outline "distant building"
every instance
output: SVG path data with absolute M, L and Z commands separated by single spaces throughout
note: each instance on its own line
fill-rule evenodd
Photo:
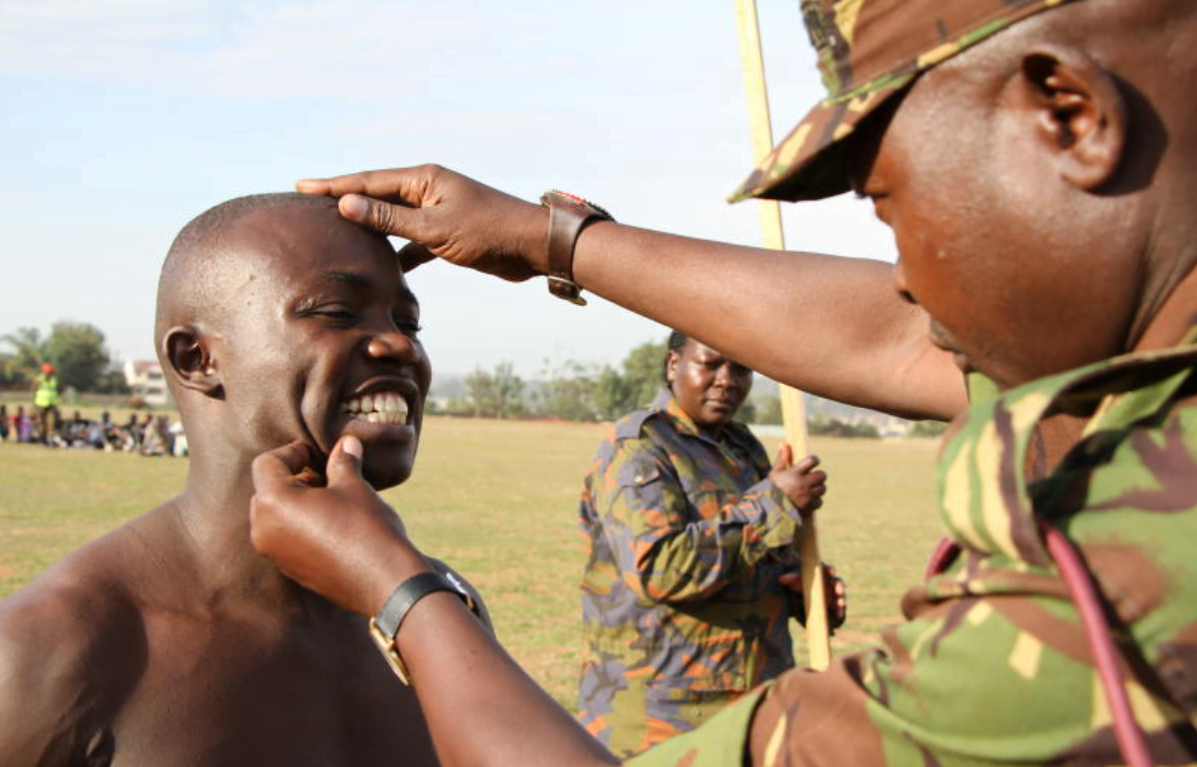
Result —
M 153 407 L 166 407 L 169 403 L 169 396 L 161 365 L 156 361 L 139 360 L 141 361 L 126 361 L 124 368 L 124 375 L 133 395 L 141 397 L 146 404 Z

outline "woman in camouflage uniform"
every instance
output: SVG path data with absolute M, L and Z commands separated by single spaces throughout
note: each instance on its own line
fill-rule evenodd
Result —
M 585 478 L 580 508 L 581 525 L 588 542 L 588 559 L 582 583 L 582 611 L 586 645 L 579 690 L 579 716 L 587 729 L 619 756 L 630 756 L 695 726 L 746 691 L 794 666 L 787 619 L 801 616 L 797 557 L 801 527 L 798 507 L 816 508 L 825 490 L 825 476 L 812 456 L 791 467 L 788 453 L 771 466 L 763 447 L 745 425 L 733 419 L 752 387 L 752 371 L 676 330 L 670 336 L 663 374 L 666 384 L 650 407 L 621 418 L 601 445 Z

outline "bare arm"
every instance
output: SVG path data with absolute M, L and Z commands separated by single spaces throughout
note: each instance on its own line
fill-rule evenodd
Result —
M 108 764 L 114 744 L 111 728 L 112 710 L 137 677 L 137 669 L 144 656 L 136 614 L 129 606 L 85 586 L 41 581 L 0 602 L 0 763 L 9 767 L 61 767 Z
M 967 405 L 963 377 L 949 355 L 927 341 L 928 319 L 923 309 L 903 302 L 893 288 L 892 266 L 882 262 L 809 253 L 768 251 L 688 238 L 604 222 L 587 228 L 579 239 L 575 257 L 575 275 L 584 287 L 637 313 L 679 329 L 772 378 L 820 396 L 905 417 L 950 419 Z
M 604 222 L 589 225 L 578 239 L 574 265 L 575 279 L 589 290 L 635 312 L 684 331 L 768 376 L 821 396 L 913 418 L 951 418 L 967 405 L 964 382 L 948 354 L 928 343 L 926 313 L 902 301 L 892 287 L 892 266 L 874 261 L 734 246 Z M 403 253 L 408 268 L 434 256 L 511 280 L 524 280 L 547 271 L 544 242 L 548 213 L 543 207 L 514 198 L 435 165 L 300 182 L 299 191 L 345 196 L 339 208 L 345 217 L 420 244 Z

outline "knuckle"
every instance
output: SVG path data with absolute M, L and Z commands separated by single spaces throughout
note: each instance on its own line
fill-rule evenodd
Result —
M 374 226 L 381 230 L 389 230 L 393 223 L 394 218 L 392 209 L 389 205 L 373 203 L 371 206 L 371 219 Z
M 446 169 L 441 165 L 434 163 L 427 163 L 419 166 L 419 170 L 424 176 L 430 180 L 434 179 L 446 173 Z

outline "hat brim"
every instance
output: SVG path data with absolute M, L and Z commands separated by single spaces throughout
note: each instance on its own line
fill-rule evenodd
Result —
M 848 158 L 845 148 L 846 140 L 865 119 L 913 80 L 913 75 L 895 78 L 884 87 L 849 99 L 821 102 L 759 163 L 754 171 L 729 198 L 730 203 L 753 198 L 796 201 L 824 199 L 850 190 Z

